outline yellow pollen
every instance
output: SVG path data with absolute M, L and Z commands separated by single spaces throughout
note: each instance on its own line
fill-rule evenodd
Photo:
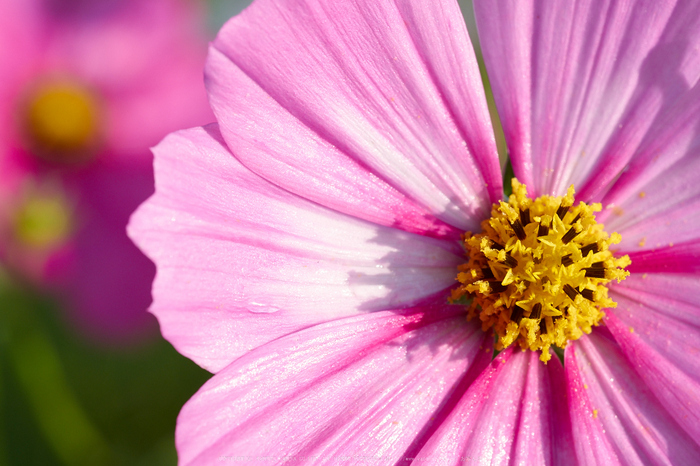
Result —
M 31 147 L 37 154 L 54 162 L 68 163 L 84 161 L 94 149 L 98 138 L 99 116 L 98 105 L 91 93 L 81 86 L 65 82 L 57 82 L 39 86 L 34 89 L 27 104 L 25 116 L 26 133 Z
M 527 197 L 526 186 L 512 179 L 513 192 L 508 201 L 492 206 L 492 217 L 482 223 L 483 232 L 478 234 L 465 233 L 463 237 L 468 262 L 459 267 L 457 280 L 462 284 L 452 292 L 452 303 L 469 300 L 468 319 L 480 318 L 484 332 L 492 327 L 498 337 L 497 349 L 502 349 L 516 342 L 522 349 L 541 350 L 540 360 L 547 362 L 550 358 L 549 346 L 564 348 L 569 340 L 576 340 L 596 326 L 604 316 L 603 309 L 617 306 L 608 296 L 606 284 L 612 280 L 621 281 L 630 274 L 623 269 L 631 263 L 629 256 L 615 258 L 609 250 L 610 245 L 621 241 L 618 233 L 607 234 L 595 220 L 594 213 L 601 210 L 601 204 L 588 205 L 582 202 L 574 206 L 574 186 L 570 187 L 565 197 L 542 196 L 534 200 Z

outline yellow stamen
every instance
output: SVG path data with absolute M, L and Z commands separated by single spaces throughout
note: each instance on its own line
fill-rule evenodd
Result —
M 498 350 L 517 342 L 522 349 L 542 350 L 540 360 L 547 362 L 550 358 L 549 348 L 553 345 L 563 349 L 569 340 L 575 340 L 591 330 L 604 316 L 603 309 L 617 306 L 608 296 L 606 284 L 612 280 L 621 281 L 630 274 L 624 270 L 631 262 L 628 256 L 616 258 L 608 249 L 622 239 L 618 233 L 608 235 L 595 220 L 594 213 L 601 210 L 601 205 L 580 203 L 574 207 L 574 189 L 572 185 L 564 197 L 543 196 L 533 200 L 527 197 L 525 186 L 513 178 L 513 192 L 508 201 L 493 206 L 491 218 L 482 222 L 483 234 L 464 234 L 464 243 L 469 261 L 461 266 L 457 279 L 462 285 L 452 292 L 451 302 L 472 299 L 468 312 L 468 319 L 480 318 L 484 331 L 493 328 L 498 337 Z
M 66 82 L 55 82 L 36 87 L 30 94 L 25 113 L 25 123 L 28 142 L 32 149 L 43 157 L 55 162 L 69 163 L 82 161 L 88 157 L 93 151 L 98 139 L 99 119 L 98 104 L 89 91 L 81 86 Z

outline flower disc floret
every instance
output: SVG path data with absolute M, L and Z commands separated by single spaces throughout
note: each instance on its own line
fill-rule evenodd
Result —
M 562 197 L 542 196 L 534 200 L 527 198 L 526 186 L 512 179 L 513 193 L 508 200 L 493 206 L 491 218 L 482 222 L 483 232 L 478 234 L 467 233 L 463 236 L 468 262 L 462 265 L 457 278 L 461 285 L 452 292 L 452 302 L 471 300 L 468 310 L 468 319 L 481 319 L 483 331 L 493 328 L 498 337 L 499 350 L 517 342 L 522 349 L 543 350 L 540 359 L 545 362 L 550 359 L 549 347 L 553 345 L 563 349 L 569 340 L 576 340 L 599 324 L 604 314 L 603 309 L 617 306 L 607 295 L 607 283 L 613 280 L 621 281 L 630 274 L 624 270 L 631 262 L 628 256 L 615 258 L 609 248 L 622 240 L 618 233 L 607 234 L 596 220 L 593 212 L 601 211 L 601 205 L 580 203 L 574 207 L 574 186 Z

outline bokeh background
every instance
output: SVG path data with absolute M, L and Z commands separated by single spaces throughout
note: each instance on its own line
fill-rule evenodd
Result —
M 174 438 L 176 417 L 183 404 L 211 375 L 180 355 L 160 336 L 155 318 L 146 312 L 155 267 L 129 242 L 124 230 L 130 214 L 153 190 L 150 148 L 171 131 L 212 121 L 201 79 L 207 44 L 224 22 L 247 6 L 251 0 L 0 0 L 0 420 L 0 465 L 176 465 Z M 475 34 L 470 2 L 461 4 L 474 40 Z M 505 146 L 499 137 L 499 149 L 505 158 Z

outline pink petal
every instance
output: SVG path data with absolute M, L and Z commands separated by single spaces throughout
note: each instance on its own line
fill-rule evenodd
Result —
M 255 3 L 225 25 L 210 52 L 206 73 L 210 99 L 227 144 L 240 160 L 267 179 L 302 196 L 345 213 L 382 224 L 435 235 L 455 234 L 444 222 L 461 230 L 476 229 L 489 212 L 491 203 L 502 197 L 497 155 L 480 78 L 461 13 L 453 0 L 430 2 L 395 2 L 310 0 L 306 2 L 262 0 Z
M 508 349 L 500 354 L 472 385 L 453 410 L 451 414 L 430 439 L 417 457 L 428 464 L 455 465 L 473 462 L 480 464 L 575 464 L 570 423 L 567 411 L 564 371 L 556 356 L 546 366 L 539 361 L 539 353 Z
M 622 1 L 539 2 L 518 0 L 503 2 L 475 2 L 475 10 L 484 57 L 516 174 L 522 181 L 532 186 L 533 194 L 562 194 L 570 184 L 574 183 L 582 200 L 600 199 L 610 183 L 620 174 L 640 146 L 646 142 L 644 136 L 663 129 L 663 117 L 678 99 L 687 98 L 685 91 L 697 81 L 700 64 L 693 47 L 700 39 L 700 16 L 692 2 Z
M 212 371 L 219 370 L 240 355 L 270 340 L 313 324 L 373 310 L 401 308 L 446 289 L 455 283 L 460 248 L 457 243 L 421 236 L 359 220 L 315 204 L 275 186 L 246 169 L 228 151 L 215 125 L 172 134 L 154 150 L 156 157 L 156 195 L 139 209 L 131 221 L 130 234 L 157 265 L 158 271 L 153 291 L 154 303 L 151 309 L 159 318 L 165 335 L 179 351 Z
M 700 238 L 691 241 L 679 244 L 669 243 L 664 247 L 628 253 L 632 263 L 627 269 L 633 273 L 700 273 Z M 669 227 L 669 231 L 674 230 Z
M 603 329 L 597 329 L 590 336 L 586 336 L 567 347 L 565 364 L 569 386 L 570 407 L 577 455 L 581 464 L 691 464 L 699 457 L 700 449 L 674 420 L 648 387 L 632 368 L 620 349 Z
M 645 279 L 639 279 L 630 286 L 616 286 L 610 296 L 618 303 L 618 307 L 607 315 L 606 324 L 635 369 L 674 419 L 696 442 L 700 444 L 700 362 L 697 357 L 700 352 L 700 307 L 697 301 L 700 285 L 696 276 L 650 275 Z
M 654 310 L 667 316 L 700 325 L 700 313 L 698 309 L 699 303 L 697 297 L 700 292 L 700 282 L 695 274 L 671 274 L 659 273 L 641 274 L 633 273 L 625 280 L 619 284 L 613 283 L 610 288 L 611 293 L 615 294 L 616 298 L 621 295 L 630 299 L 646 302 L 653 299 Z M 614 310 L 619 312 L 621 306 Z
M 636 197 L 640 191 L 655 191 L 660 186 L 656 178 L 669 167 L 676 163 L 676 169 L 664 173 L 664 177 L 669 175 L 678 176 L 681 183 L 688 173 L 677 169 L 679 164 L 691 170 L 688 164 L 694 161 L 700 139 L 697 129 L 700 124 L 700 61 L 695 47 L 700 40 L 700 15 L 696 6 L 690 2 L 676 2 L 673 12 L 666 22 L 662 34 L 642 64 L 635 92 L 613 138 L 608 142 L 604 155 L 599 162 L 595 173 L 582 188 L 580 195 L 600 198 L 614 181 L 613 189 L 605 197 L 604 204 L 615 204 L 627 209 L 626 197 Z M 653 186 L 645 186 L 653 179 Z M 638 34 L 648 34 L 645 29 Z
M 697 151 L 700 146 L 700 136 L 693 134 L 694 140 L 690 138 L 690 133 L 697 133 L 700 121 L 694 121 L 687 115 L 673 115 L 679 118 L 669 118 L 666 135 L 658 135 L 633 162 L 602 201 L 608 208 L 599 215 L 599 221 L 603 221 L 609 231 L 619 231 L 622 235 L 621 249 L 628 251 L 651 249 L 698 239 L 700 228 L 700 158 Z M 696 95 L 693 99 L 695 120 L 700 114 L 700 86 L 697 87 Z M 681 122 L 687 125 L 682 131 L 675 131 Z
M 0 107 L 0 163 L 5 165 L 11 156 L 10 151 L 17 138 L 17 107 L 19 103 L 19 97 L 36 72 L 38 58 L 42 50 L 41 45 L 46 33 L 40 21 L 38 21 L 40 5 L 35 1 L 0 1 L 0 44 L 4 44 L 0 49 Z M 2 165 L 3 185 L 5 181 L 7 167 Z M 0 190 L 5 190 L 7 186 L 1 186 Z
M 492 350 L 488 336 L 476 326 L 467 323 L 463 315 L 445 319 L 433 312 L 409 314 L 384 311 L 322 324 L 279 339 L 253 350 L 217 374 L 185 405 L 178 419 L 176 441 L 181 465 L 211 464 L 223 457 L 268 458 L 267 464 L 285 464 L 291 459 L 304 464 L 385 464 L 403 461 L 405 450 L 430 426 L 432 418 L 470 366 L 482 364 Z

